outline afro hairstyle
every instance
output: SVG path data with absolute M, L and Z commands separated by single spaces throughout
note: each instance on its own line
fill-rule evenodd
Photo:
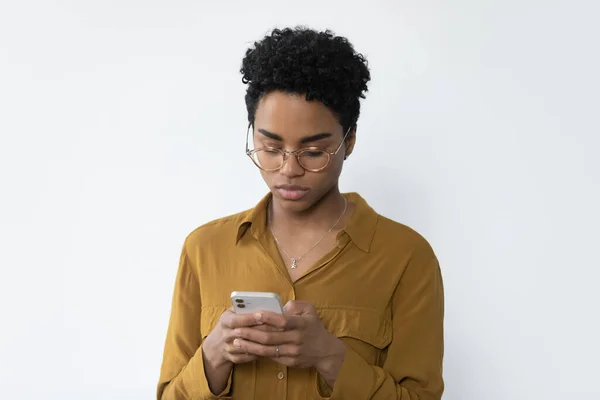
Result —
M 249 123 L 253 125 L 258 103 L 263 96 L 273 91 L 278 91 L 305 96 L 307 101 L 319 101 L 332 110 L 345 131 L 356 125 L 360 112 L 360 98 L 365 98 L 370 75 L 366 58 L 362 54 L 355 52 L 352 44 L 344 37 L 336 36 L 329 30 L 320 32 L 303 27 L 275 29 L 247 50 L 240 69 L 243 83 L 248 85 L 245 97 Z

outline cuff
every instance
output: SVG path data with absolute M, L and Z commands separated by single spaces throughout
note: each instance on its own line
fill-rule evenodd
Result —
M 210 389 L 211 388 L 207 388 L 213 397 L 221 399 L 232 399 L 230 392 L 231 388 L 232 376 L 233 368 L 232 371 L 229 376 L 227 382 L 227 384 L 224 390 L 218 394 L 213 393 Z M 205 378 L 205 379 L 207 383 L 206 376 Z
M 330 399 L 332 392 L 332 390 L 328 384 L 318 371 L 317 373 L 316 371 L 316 381 L 315 383 L 317 388 L 318 394 L 322 399 Z
M 369 399 L 372 395 L 372 388 L 377 380 L 377 375 L 374 367 L 369 364 L 357 353 L 350 347 L 346 345 L 346 353 L 335 383 L 331 397 L 331 400 L 356 399 Z
M 209 398 L 232 399 L 230 392 L 231 388 L 233 369 L 233 367 L 228 377 L 226 387 L 219 393 L 213 393 L 208 384 L 208 379 L 206 375 L 204 361 L 204 356 L 202 351 L 202 347 L 201 345 L 194 358 L 197 358 L 202 361 L 200 366 L 196 366 L 197 369 L 202 368 L 203 379 L 201 381 L 201 387 L 199 391 L 201 393 L 210 393 L 211 397 L 207 397 Z
M 232 399 L 230 394 L 232 379 L 232 372 L 230 372 L 225 389 L 220 393 L 216 394 L 211 392 L 204 368 L 204 362 L 202 350 L 202 346 L 200 346 L 194 355 L 183 368 L 174 365 L 170 370 L 161 372 L 161 378 L 157 390 L 157 399 L 194 399 L 198 400 L 219 399 Z

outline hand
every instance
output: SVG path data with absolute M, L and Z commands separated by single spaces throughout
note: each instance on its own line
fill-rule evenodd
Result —
M 237 315 L 232 308 L 222 314 L 215 328 L 205 339 L 203 343 L 203 350 L 205 358 L 212 367 L 220 368 L 228 364 L 240 364 L 250 362 L 256 359 L 258 355 L 249 354 L 244 350 L 233 346 L 233 342 L 236 337 L 235 330 L 241 328 L 251 328 L 260 331 L 267 331 L 276 329 L 261 322 L 256 319 L 255 315 L 249 314 Z
M 268 331 L 260 330 L 250 327 L 237 327 L 234 334 L 238 339 L 234 340 L 233 345 L 241 352 L 256 356 L 268 357 L 283 365 L 302 368 L 315 367 L 332 387 L 345 355 L 345 346 L 341 341 L 326 330 L 319 318 L 315 308 L 309 302 L 291 301 L 284 306 L 284 315 L 267 312 L 256 313 L 256 320 L 276 329 Z
M 252 327 L 257 330 L 270 330 L 275 329 L 256 320 L 255 316 L 251 314 L 247 315 L 237 315 L 231 308 L 222 314 L 216 327 L 204 340 L 202 344 L 202 355 L 204 363 L 204 368 L 210 391 L 216 395 L 220 393 L 225 389 L 234 364 L 239 364 L 253 361 L 257 357 L 235 347 L 231 344 L 235 338 L 234 334 L 234 330 L 241 327 L 249 329 Z

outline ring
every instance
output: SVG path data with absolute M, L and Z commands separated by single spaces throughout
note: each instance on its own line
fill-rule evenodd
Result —
M 279 357 L 280 353 L 279 345 L 276 345 L 276 350 L 275 348 L 276 352 L 276 357 Z

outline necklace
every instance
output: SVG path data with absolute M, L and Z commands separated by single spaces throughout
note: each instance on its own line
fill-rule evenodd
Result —
M 297 257 L 293 257 L 284 249 L 279 241 L 275 235 L 272 228 L 271 222 L 271 218 L 269 218 L 268 225 L 272 235 L 278 247 L 285 253 L 287 257 L 291 259 L 292 263 L 291 268 L 296 269 L 298 263 L 301 259 L 303 257 L 316 247 L 337 225 L 346 212 L 348 203 L 347 199 L 344 196 L 345 203 L 343 211 L 339 217 L 330 229 L 313 245 L 304 253 Z

